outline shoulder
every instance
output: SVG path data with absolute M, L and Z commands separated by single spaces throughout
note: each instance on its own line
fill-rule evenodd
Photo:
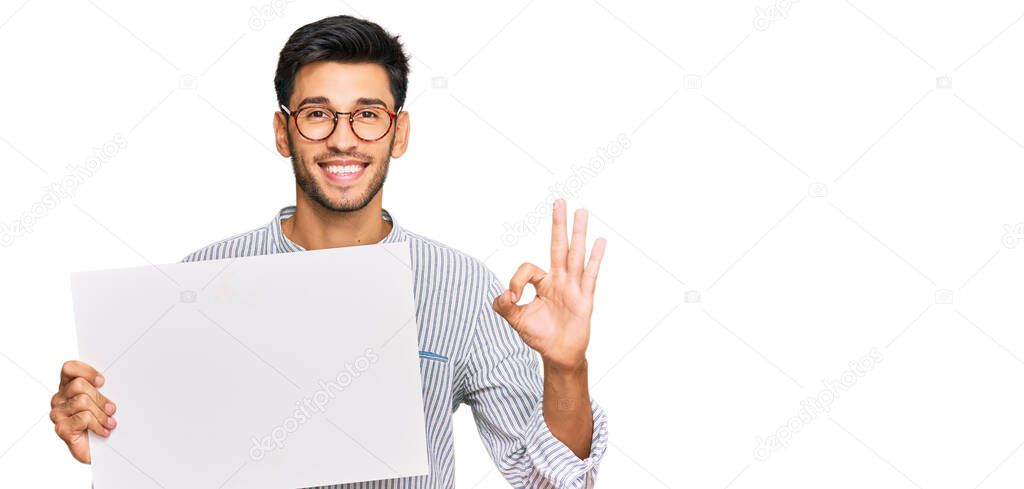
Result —
M 421 268 L 427 271 L 427 275 L 463 283 L 469 287 L 472 292 L 479 294 L 488 294 L 495 286 L 500 287 L 499 280 L 496 274 L 485 264 L 483 260 L 443 242 L 429 238 L 406 229 L 405 233 L 410 243 L 410 251 Z
M 230 236 L 202 247 L 186 255 L 180 262 L 190 262 L 266 254 L 266 248 L 269 244 L 269 230 L 264 226 Z

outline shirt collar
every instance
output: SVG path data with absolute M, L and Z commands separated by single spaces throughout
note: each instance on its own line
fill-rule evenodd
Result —
M 296 211 L 296 206 L 290 205 L 279 210 L 272 221 L 269 225 L 272 242 L 271 245 L 275 251 L 281 253 L 286 252 L 305 251 L 305 248 L 295 243 L 285 236 L 282 228 L 281 221 L 294 215 Z M 405 241 L 405 232 L 399 225 L 392 215 L 387 210 L 382 208 L 382 218 L 392 224 L 392 230 L 378 243 L 389 243 Z

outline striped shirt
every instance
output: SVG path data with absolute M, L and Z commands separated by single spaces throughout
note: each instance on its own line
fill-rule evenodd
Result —
M 471 408 L 478 432 L 494 464 L 511 486 L 519 488 L 591 488 L 607 446 L 606 414 L 591 398 L 594 427 L 590 456 L 582 461 L 549 431 L 543 416 L 542 403 L 543 386 L 538 354 L 528 347 L 502 316 L 492 310 L 491 301 L 506 289 L 494 273 L 475 257 L 400 227 L 388 210 L 382 209 L 382 217 L 393 225 L 391 231 L 380 243 L 408 242 L 411 254 L 430 474 L 424 476 L 335 485 L 329 488 L 405 488 L 454 489 L 453 413 L 463 402 Z M 282 231 L 281 221 L 295 214 L 295 206 L 281 208 L 268 225 L 223 239 L 187 255 L 182 262 L 304 251 L 303 247 L 289 240 Z

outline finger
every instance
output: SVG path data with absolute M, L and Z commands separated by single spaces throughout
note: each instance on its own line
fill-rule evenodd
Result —
M 536 289 L 547 273 L 532 263 L 522 263 L 510 281 L 509 289 L 492 300 L 492 309 L 506 319 L 511 326 L 518 332 L 520 331 L 520 318 L 524 307 L 515 303 L 522 297 L 522 293 L 527 283 L 532 283 Z
M 89 438 L 86 430 L 91 425 L 96 423 L 94 419 L 90 421 L 90 416 L 87 412 L 83 414 L 68 418 L 55 426 L 55 430 L 60 438 L 64 440 L 72 454 L 76 459 L 83 463 L 90 463 L 91 459 L 89 447 Z M 102 430 L 102 427 L 96 427 Z
M 87 436 L 80 436 L 81 442 L 73 444 L 68 442 L 68 446 L 74 458 L 80 462 L 86 464 L 91 464 L 91 456 L 89 448 L 89 441 Z
M 96 387 L 102 386 L 104 382 L 104 378 L 97 370 L 87 363 L 76 360 L 69 360 L 63 364 L 61 371 L 61 376 L 59 390 L 64 388 L 71 380 L 78 377 L 82 377 Z
M 570 277 L 574 277 L 579 281 L 583 268 L 583 261 L 585 257 L 585 249 L 588 214 L 586 209 L 581 208 L 576 210 L 574 217 L 572 238 L 568 254 L 568 263 L 567 272 Z
M 511 296 L 511 291 L 506 291 L 492 300 L 492 308 L 500 315 L 518 332 L 523 306 L 516 305 Z
M 606 245 L 606 240 L 603 238 L 598 238 L 595 242 L 592 248 L 590 257 L 584 270 L 582 282 L 582 288 L 587 295 L 593 295 L 596 285 L 596 281 L 599 271 L 601 262 L 603 258 Z
M 566 255 L 568 250 L 568 246 L 566 234 L 566 220 L 565 201 L 562 199 L 556 199 L 553 205 L 552 220 L 551 249 L 551 273 L 559 273 L 565 270 L 566 266 Z
M 70 444 L 78 441 L 79 437 L 84 437 L 87 431 L 91 431 L 96 434 L 105 437 L 109 436 L 110 432 L 107 428 L 103 427 L 93 415 L 88 411 L 81 411 L 57 424 L 55 429 L 57 433 L 65 442 Z
M 76 396 L 70 399 L 65 403 L 55 408 L 51 414 L 51 418 L 56 422 L 62 419 L 71 417 L 81 412 L 90 412 L 99 424 L 108 429 L 113 429 L 116 425 L 116 420 L 101 410 L 99 406 L 88 395 L 83 393 Z
M 520 265 L 510 281 L 509 290 L 513 293 L 512 301 L 515 302 L 522 298 L 524 288 L 527 283 L 532 284 L 536 290 L 539 284 L 548 273 L 532 263 L 527 262 Z
M 97 406 L 110 416 L 116 411 L 116 405 L 105 396 L 98 391 L 95 387 L 83 378 L 79 377 L 70 381 L 66 386 L 62 395 L 65 400 L 69 400 L 81 394 L 85 394 L 89 396 Z

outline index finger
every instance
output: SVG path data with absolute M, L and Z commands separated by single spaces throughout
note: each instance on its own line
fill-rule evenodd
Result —
M 87 363 L 76 360 L 69 360 L 63 364 L 61 371 L 61 376 L 59 390 L 63 389 L 69 382 L 78 377 L 82 377 L 91 384 L 96 387 L 102 386 L 104 380 L 97 370 Z
M 556 199 L 553 205 L 552 220 L 551 249 L 551 273 L 557 273 L 565 271 L 568 249 L 568 241 L 566 231 L 566 218 L 565 203 L 563 199 Z

